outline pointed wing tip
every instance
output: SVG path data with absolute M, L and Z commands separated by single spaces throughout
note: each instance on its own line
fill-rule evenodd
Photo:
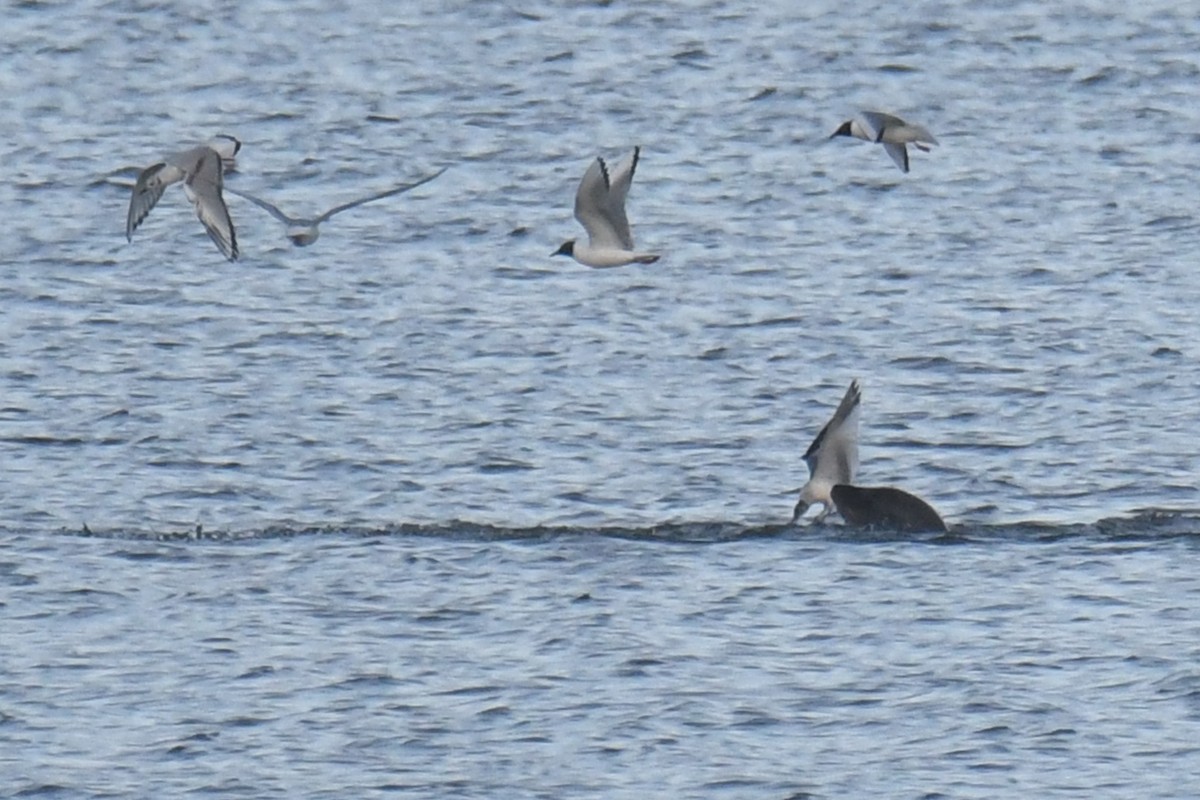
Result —
M 132 241 L 132 235 L 148 215 L 153 206 L 149 208 L 145 209 L 139 214 L 131 207 L 127 220 L 126 233 L 127 237 L 127 241 Z
M 224 240 L 218 231 L 205 225 L 206 231 L 211 239 L 225 258 L 231 262 L 235 262 L 239 259 L 240 253 L 234 230 L 230 227 L 230 238 L 228 241 Z
M 909 173 L 909 157 L 906 145 L 900 143 L 882 142 L 884 149 L 896 165 L 903 173 Z
M 603 157 L 598 156 L 597 159 L 601 172 L 606 190 L 611 188 L 611 184 L 609 172 L 607 165 Z

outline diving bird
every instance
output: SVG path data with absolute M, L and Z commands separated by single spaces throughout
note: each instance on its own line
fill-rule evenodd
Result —
M 843 123 L 829 138 L 840 136 L 854 137 L 870 142 L 883 144 L 884 149 L 900 169 L 905 173 L 909 172 L 909 160 L 906 145 L 910 143 L 918 149 L 927 152 L 931 149 L 927 145 L 935 145 L 939 143 L 928 130 L 922 126 L 908 123 L 896 116 L 878 111 L 862 111 L 854 118 Z
M 882 528 L 905 532 L 945 532 L 948 528 L 935 510 L 920 498 L 893 487 L 864 487 L 853 485 L 859 464 L 858 445 L 859 415 L 861 392 L 858 381 L 854 379 L 830 420 L 817 435 L 804 457 L 810 471 L 810 479 L 801 490 L 792 518 L 793 525 L 803 516 L 811 505 L 822 503 L 822 510 L 814 521 L 821 522 L 835 509 L 849 526 Z
M 266 211 L 286 226 L 285 235 L 295 246 L 302 247 L 312 245 L 319 237 L 319 225 L 339 213 L 364 204 L 406 192 L 431 181 L 445 172 L 446 167 L 435 173 L 412 183 L 406 184 L 362 198 L 339 205 L 314 218 L 303 217 L 295 218 L 284 213 L 274 204 L 244 191 L 229 187 L 228 191 L 253 203 Z
M 132 241 L 132 234 L 155 206 L 168 186 L 182 181 L 187 196 L 209 236 L 228 260 L 237 261 L 238 249 L 235 230 L 222 194 L 225 161 L 232 162 L 241 145 L 234 137 L 223 135 L 206 144 L 175 154 L 141 171 L 133 187 L 127 218 L 127 241 Z
M 861 392 L 858 380 L 853 380 L 831 418 L 816 436 L 803 457 L 810 472 L 810 479 L 802 488 L 793 515 L 793 522 L 799 520 L 811 505 L 821 503 L 822 510 L 815 520 L 820 522 L 836 509 L 831 493 L 834 486 L 853 483 L 859 464 L 858 440 Z
M 574 215 L 589 237 L 585 245 L 575 240 L 567 240 L 552 255 L 570 256 L 583 265 L 598 268 L 622 266 L 633 263 L 649 264 L 659 260 L 659 255 L 636 252 L 625 208 L 626 199 L 640 156 L 640 147 L 635 147 L 631 156 L 610 173 L 604 159 L 599 157 L 586 170 L 577 190 L 574 206 Z

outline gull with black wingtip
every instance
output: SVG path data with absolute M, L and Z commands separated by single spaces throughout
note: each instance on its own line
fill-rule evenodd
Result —
M 835 509 L 849 526 L 879 528 L 907 532 L 946 532 L 946 525 L 934 509 L 918 497 L 892 487 L 864 487 L 853 485 L 859 462 L 858 445 L 861 392 L 858 380 L 853 380 L 829 422 L 823 427 L 803 457 L 810 471 L 810 479 L 800 491 L 800 496 L 793 513 L 792 524 L 798 522 L 812 505 L 821 504 L 823 509 L 813 521 L 822 522 Z
M 919 125 L 908 123 L 896 116 L 878 111 L 862 111 L 854 118 L 843 123 L 829 138 L 844 136 L 857 138 L 874 143 L 881 143 L 888 154 L 900 169 L 905 173 L 909 172 L 909 158 L 906 145 L 911 144 L 918 149 L 928 153 L 930 148 L 926 145 L 937 145 L 937 141 L 927 129 Z
M 413 183 L 406 184 L 342 204 L 330 209 L 317 217 L 292 217 L 284 213 L 275 205 L 250 193 L 227 186 L 227 191 L 251 202 L 263 209 L 286 226 L 285 235 L 295 246 L 302 247 L 313 244 L 319 237 L 319 225 L 337 214 L 355 207 L 406 192 L 431 181 L 446 171 L 446 167 Z
M 565 242 L 552 255 L 570 256 L 583 265 L 596 268 L 618 267 L 633 263 L 649 264 L 659 260 L 659 255 L 636 251 L 625 208 L 626 200 L 640 156 L 640 147 L 635 147 L 631 156 L 616 167 L 611 174 L 604 160 L 598 157 L 589 167 L 578 186 L 574 207 L 574 216 L 587 232 L 588 240 L 586 244 L 573 239 Z
M 231 136 L 221 135 L 208 143 L 173 155 L 141 171 L 133 187 L 127 216 L 126 239 L 131 242 L 133 233 L 155 206 L 168 186 L 182 181 L 185 192 L 210 238 L 229 261 L 237 261 L 238 249 L 235 230 L 222 194 L 224 171 L 226 161 L 232 165 L 234 157 L 240 149 L 240 142 Z

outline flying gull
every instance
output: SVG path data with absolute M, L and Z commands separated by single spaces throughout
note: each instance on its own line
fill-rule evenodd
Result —
M 221 134 L 214 137 L 206 145 L 221 155 L 223 175 L 228 175 L 236 171 L 236 155 L 241 146 L 241 142 L 229 135 Z M 136 183 L 136 179 L 143 171 L 143 167 L 132 165 L 128 165 L 113 170 L 90 183 L 88 187 L 97 187 L 103 185 L 110 185 L 131 190 Z
M 922 126 L 908 123 L 896 116 L 876 111 L 862 111 L 854 118 L 843 123 L 829 138 L 840 136 L 850 136 L 870 142 L 883 144 L 884 149 L 900 169 L 905 173 L 909 172 L 909 160 L 906 145 L 910 143 L 916 148 L 925 152 L 929 152 L 928 144 L 938 144 L 937 140 Z
M 235 230 L 222 194 L 224 167 L 226 161 L 232 162 L 240 147 L 240 141 L 230 136 L 222 135 L 208 143 L 173 155 L 141 171 L 133 188 L 127 216 L 126 239 L 132 241 L 132 234 L 155 206 L 168 186 L 183 181 L 184 189 L 208 235 L 227 259 L 235 262 L 239 256 Z
M 588 168 L 577 190 L 574 207 L 574 216 L 585 229 L 589 238 L 586 245 L 570 239 L 551 255 L 571 256 L 579 263 L 595 268 L 614 267 L 635 263 L 649 264 L 659 260 L 659 255 L 636 252 L 625 208 L 626 199 L 640 157 L 640 147 L 635 147 L 631 156 L 615 168 L 611 175 L 604 160 L 598 157 Z
M 830 420 L 815 438 L 804 457 L 810 472 L 810 479 L 801 490 L 792 518 L 793 524 L 799 520 L 811 506 L 820 503 L 823 509 L 814 521 L 823 521 L 832 511 L 837 511 L 848 525 L 856 527 L 875 527 L 907 532 L 946 532 L 946 525 L 934 509 L 918 497 L 892 487 L 862 487 L 853 485 L 859 463 L 858 446 L 859 413 L 861 392 L 858 381 L 853 380 Z
M 275 205 L 250 193 L 227 186 L 227 191 L 248 200 L 266 211 L 286 226 L 285 235 L 295 245 L 301 247 L 313 244 L 319 237 L 319 225 L 339 213 L 358 206 L 405 192 L 427 183 L 445 172 L 446 167 L 420 180 L 339 205 L 314 218 L 300 217 L 292 217 L 284 213 Z

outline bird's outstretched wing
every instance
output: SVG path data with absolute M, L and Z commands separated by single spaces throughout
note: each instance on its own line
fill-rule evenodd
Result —
M 861 392 L 858 380 L 853 380 L 830 420 L 821 430 L 804 455 L 804 459 L 810 470 L 810 480 L 831 485 L 852 483 L 858 468 L 859 459 L 858 448 L 859 408 L 861 401 Z
M 141 171 L 133 188 L 127 216 L 127 240 L 131 241 L 132 234 L 155 206 L 164 193 L 166 187 L 180 179 L 183 174 L 176 168 L 170 167 L 165 163 L 157 163 Z
M 315 225 L 327 220 L 334 215 L 357 206 L 409 191 L 431 181 L 445 172 L 447 168 L 444 167 L 433 174 L 414 182 L 402 185 L 379 193 L 342 204 L 327 211 L 315 220 Z
M 231 187 L 226 187 L 226 191 L 248 200 L 266 211 L 279 221 L 287 225 L 295 224 L 298 221 L 289 217 L 285 214 L 277 207 L 271 203 L 247 192 Z
M 186 193 L 210 238 L 230 261 L 236 261 L 239 255 L 236 234 L 228 209 L 222 195 L 222 164 L 220 154 L 210 149 L 199 157 L 194 169 L 189 173 L 184 184 Z

